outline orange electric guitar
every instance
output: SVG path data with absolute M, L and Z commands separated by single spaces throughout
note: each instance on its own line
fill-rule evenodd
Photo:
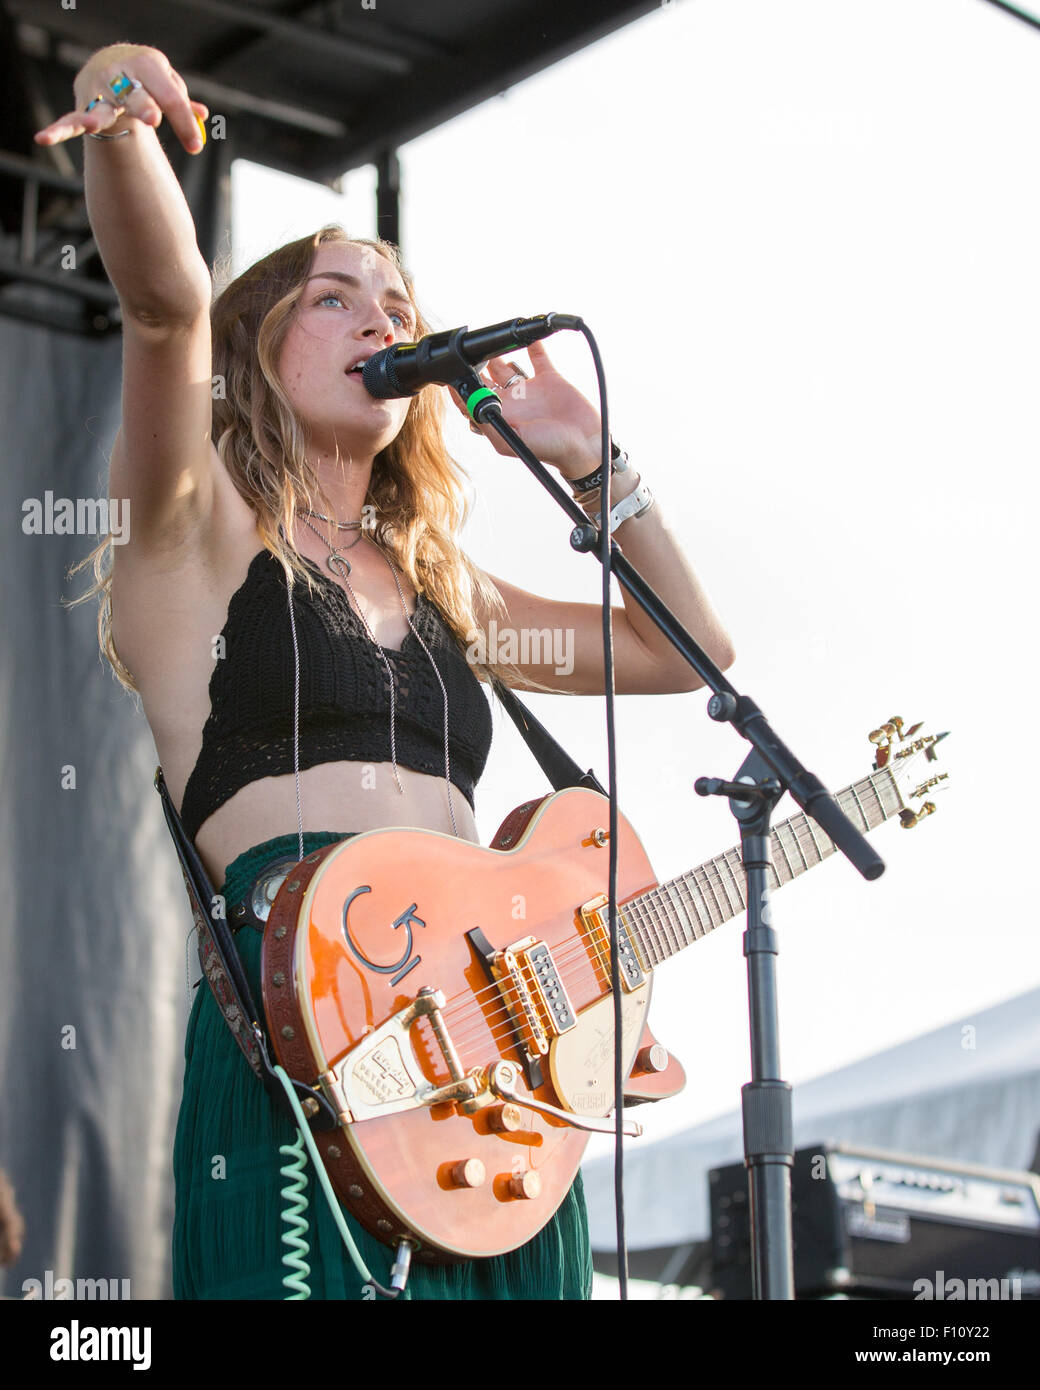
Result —
M 381 829 L 317 850 L 292 870 L 275 898 L 263 940 L 263 994 L 273 1046 L 288 1075 L 323 1093 L 340 1117 L 340 1127 L 314 1134 L 338 1195 L 361 1223 L 387 1244 L 409 1239 L 418 1259 L 442 1262 L 501 1254 L 525 1243 L 551 1218 L 574 1178 L 590 1133 L 613 1130 L 613 1009 L 607 943 L 608 801 L 596 791 L 573 787 L 518 806 L 504 821 L 489 848 L 420 829 Z M 683 1072 L 645 1028 L 654 968 L 744 909 L 744 873 L 738 848 L 660 885 L 635 830 L 619 815 L 617 898 L 627 1103 L 676 1093 Z M 922 756 L 933 760 L 938 739 L 893 719 L 870 737 L 879 746 L 874 772 L 837 795 L 841 808 L 866 831 L 897 814 L 909 826 L 934 809 L 931 800 L 912 808 L 942 777 L 932 775 L 911 790 L 911 766 Z M 831 855 L 835 847 L 811 819 L 799 813 L 772 831 L 775 888 Z

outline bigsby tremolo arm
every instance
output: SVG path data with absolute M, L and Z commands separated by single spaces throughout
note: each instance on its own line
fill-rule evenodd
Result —
M 573 1113 L 540 1101 L 517 1091 L 515 1084 L 519 1076 L 519 1069 L 511 1063 L 500 1061 L 493 1064 L 487 1071 L 487 1083 L 491 1091 L 499 1098 L 564 1122 L 574 1128 L 594 1133 L 615 1134 L 615 1122 L 609 1118 L 580 1117 Z M 624 1120 L 621 1132 L 630 1137 L 638 1137 L 644 1132 L 639 1122 Z

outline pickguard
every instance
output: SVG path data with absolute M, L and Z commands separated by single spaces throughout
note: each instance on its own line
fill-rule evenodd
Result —
M 553 1085 L 562 1106 L 577 1114 L 598 1117 L 607 1116 L 613 1105 L 614 1094 L 613 1081 L 614 1059 L 613 996 L 609 994 L 579 1012 L 576 1026 L 551 1042 L 548 1060 Z M 632 1065 L 650 1002 L 651 982 L 648 978 L 639 988 L 622 996 L 623 1074 L 627 1076 Z

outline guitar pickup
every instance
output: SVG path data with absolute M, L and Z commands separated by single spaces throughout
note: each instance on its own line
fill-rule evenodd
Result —
M 530 946 L 514 946 L 512 950 L 521 969 L 525 967 L 528 978 L 533 981 L 534 988 L 550 1031 L 557 1036 L 576 1026 L 577 1021 L 575 1013 L 548 946 L 543 941 L 536 941 Z
M 508 1007 L 512 1008 L 514 1019 L 526 1034 L 528 1044 L 532 1052 L 543 1055 L 548 1051 L 550 1037 L 559 1036 L 577 1025 L 576 1015 L 547 944 L 533 937 L 527 937 L 500 951 L 494 952 L 491 961 L 492 972 Z
M 610 967 L 608 895 L 602 894 L 580 906 L 579 911 L 586 926 L 591 946 L 604 977 L 604 982 L 609 988 L 610 980 Z M 629 993 L 646 982 L 646 974 L 631 944 L 619 906 L 616 915 L 619 961 L 619 976 L 622 988 Z

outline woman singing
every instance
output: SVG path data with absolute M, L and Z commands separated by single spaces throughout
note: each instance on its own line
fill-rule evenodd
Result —
M 85 134 L 85 184 L 92 229 L 123 314 L 123 416 L 111 456 L 110 495 L 130 499 L 130 539 L 96 552 L 102 646 L 123 684 L 139 693 L 170 792 L 227 907 L 253 902 L 272 865 L 380 826 L 410 826 L 478 841 L 472 800 L 492 739 L 485 665 L 467 659 L 467 644 L 496 617 L 499 630 L 572 629 L 575 661 L 568 675 L 538 663 L 496 669 L 516 688 L 596 695 L 605 690 L 600 607 L 541 598 L 480 571 L 457 545 L 465 510 L 460 471 L 446 452 L 440 423 L 445 392 L 429 386 L 413 399 L 378 401 L 364 388 L 359 369 L 373 353 L 428 332 L 394 247 L 328 227 L 265 256 L 212 300 L 212 283 L 183 194 L 154 133 L 164 115 L 190 153 L 202 151 L 201 107 L 160 51 L 118 44 L 95 53 L 74 79 L 75 109 L 35 136 L 44 145 Z M 174 1289 L 177 1298 L 284 1298 L 278 1146 L 295 1136 L 246 1065 L 208 989 L 200 989 L 188 1024 L 184 1089 L 175 1147 Z M 588 1298 L 591 1264 L 580 1176 L 554 1216 L 532 1241 L 505 1256 L 445 1266 L 413 1266 L 408 1290 L 414 1299 Z M 537 345 L 529 351 L 531 375 L 511 360 L 492 359 L 484 382 L 499 389 L 504 416 L 598 516 L 599 418 Z M 618 545 L 717 664 L 731 663 L 729 640 L 655 504 L 644 496 L 615 532 Z M 685 691 L 700 683 L 644 614 L 627 599 L 614 613 L 615 685 L 619 694 Z M 320 1192 L 309 1216 L 311 1297 L 357 1299 L 365 1292 Z M 249 922 L 235 939 L 257 1000 L 262 923 Z M 371 1270 L 385 1272 L 389 1251 L 347 1217 Z M 611 501 L 620 503 L 641 481 L 622 460 Z

